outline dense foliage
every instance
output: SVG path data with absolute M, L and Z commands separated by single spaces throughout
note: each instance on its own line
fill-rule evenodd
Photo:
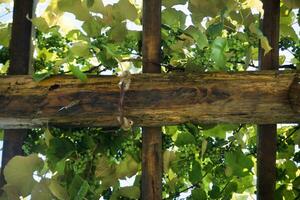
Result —
M 141 161 L 141 129 L 135 126 L 129 131 L 124 131 L 117 128 L 91 128 L 79 129 L 46 127 L 31 130 L 23 149 L 29 156 L 13 158 L 4 170 L 7 183 L 4 187 L 4 199 L 16 199 L 30 195 L 32 199 L 77 199 L 138 199 L 140 195 Z M 141 72 L 141 1 L 121 0 L 113 4 L 105 4 L 100 0 L 52 0 L 47 2 L 41 1 L 37 6 L 48 5 L 44 12 L 32 20 L 36 27 L 34 62 L 34 80 L 39 81 L 55 74 L 73 74 L 84 82 L 89 74 L 117 74 L 124 70 L 129 70 L 133 73 Z M 164 73 L 220 71 L 234 71 L 257 70 L 258 48 L 260 42 L 266 54 L 271 48 L 267 40 L 259 28 L 260 17 L 263 11 L 261 2 L 257 0 L 167 0 L 163 2 L 162 19 L 162 65 Z M 245 124 L 186 124 L 162 127 L 163 137 L 163 160 L 164 164 L 163 189 L 163 199 L 173 199 L 184 195 L 191 199 L 249 199 L 255 195 L 256 131 L 255 125 Z M 279 125 L 278 131 L 277 171 L 276 200 L 284 199 L 291 200 L 300 198 L 300 129 L 299 125 Z M 281 69 L 300 69 L 300 42 L 299 37 L 300 5 L 298 0 L 283 0 L 281 5 L 280 48 L 283 52 L 280 57 Z M 10 23 L 0 23 L 0 53 L 1 73 L 5 74 L 8 66 L 9 54 L 8 48 Z M 9 7 L 8 0 L 0 0 L 0 6 Z M 77 19 L 69 22 L 72 13 Z

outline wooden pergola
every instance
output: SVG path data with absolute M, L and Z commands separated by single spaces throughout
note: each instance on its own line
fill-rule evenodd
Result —
M 257 161 L 257 197 L 261 200 L 274 200 L 275 182 L 276 140 L 276 123 L 300 123 L 300 73 L 296 71 L 276 71 L 279 65 L 279 28 L 280 0 L 263 0 L 264 10 L 262 25 L 263 34 L 269 39 L 272 50 L 264 56 L 261 51 L 259 61 L 260 69 L 268 71 L 226 73 L 222 72 L 195 74 L 161 74 L 160 62 L 161 20 L 161 0 L 143 0 L 143 74 L 132 75 L 130 89 L 125 93 L 124 106 L 124 113 L 128 119 L 132 120 L 136 126 L 143 126 L 142 143 L 142 200 L 157 200 L 162 199 L 162 147 L 161 126 L 189 122 L 200 123 L 258 123 Z M 22 154 L 21 147 L 28 128 L 41 127 L 48 125 L 89 127 L 94 126 L 118 126 L 120 90 L 117 85 L 121 78 L 110 76 L 91 76 L 85 83 L 71 76 L 56 76 L 40 82 L 34 82 L 28 73 L 31 59 L 31 48 L 32 26 L 26 16 L 32 17 L 34 0 L 14 0 L 14 7 L 12 33 L 10 48 L 11 57 L 8 75 L 0 78 L 0 127 L 5 129 L 3 158 L 2 167 L 14 156 Z M 68 109 L 60 109 L 71 104 L 76 100 Z M 4 180 L 2 175 L 1 183 L 3 187 Z M 72 118 L 75 114 L 81 117 Z

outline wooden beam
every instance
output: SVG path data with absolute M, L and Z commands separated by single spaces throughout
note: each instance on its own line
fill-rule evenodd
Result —
M 141 190 L 142 188 L 141 199 L 144 200 L 162 200 L 162 174 L 163 168 L 162 159 L 162 134 L 161 127 L 142 127 L 142 181 Z M 161 55 L 161 0 L 143 0 L 143 38 L 142 48 L 143 62 L 143 73 L 160 73 L 161 71 L 160 61 Z M 153 102 L 152 106 L 156 104 Z M 154 95 L 152 98 L 156 98 Z M 156 111 L 155 107 L 153 110 Z
M 258 137 L 257 135 L 257 200 L 271 200 L 275 199 L 276 172 L 276 168 L 277 130 L 277 125 L 268 123 L 268 124 L 259 125 L 257 128 Z M 279 40 L 280 18 L 280 0 L 262 0 L 263 4 L 264 14 L 262 22 L 262 32 L 267 38 L 272 49 L 269 53 L 265 54 L 263 49 L 260 47 L 259 56 L 259 66 L 261 70 L 277 70 L 279 67 Z M 271 113 L 265 118 L 271 117 L 273 113 Z M 294 91 L 290 94 L 296 93 L 298 91 Z
M 296 105 L 291 106 L 290 94 L 299 90 L 300 84 L 292 85 L 297 89 L 290 90 L 293 80 L 300 76 L 300 72 L 281 72 L 263 71 L 261 72 L 219 73 L 189 74 L 145 74 L 133 75 L 130 88 L 126 93 L 124 102 L 125 116 L 132 120 L 136 126 L 157 126 L 175 124 L 187 122 L 204 123 L 255 123 L 259 124 L 274 123 L 300 123 L 300 113 L 293 109 Z M 56 76 L 40 82 L 34 82 L 30 75 L 8 76 L 0 78 L 0 128 L 24 128 L 39 127 L 47 125 L 76 126 L 120 126 L 117 119 L 119 115 L 118 108 L 119 98 L 118 77 L 111 76 L 89 77 L 85 83 L 71 76 Z
M 31 39 L 33 30 L 32 29 L 32 24 L 28 17 L 31 18 L 33 14 L 34 10 L 35 4 L 34 0 L 14 0 L 13 17 L 10 45 L 10 66 L 8 70 L 8 74 L 15 75 L 28 74 L 31 65 L 32 51 L 32 43 Z M 0 182 L 0 189 L 5 183 L 3 172 L 4 167 L 12 157 L 23 154 L 22 146 L 27 134 L 27 129 L 19 130 L 10 129 L 4 131 L 2 162 Z

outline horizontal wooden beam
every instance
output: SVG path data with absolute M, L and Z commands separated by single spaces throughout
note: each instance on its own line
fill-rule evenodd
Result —
M 135 126 L 156 126 L 176 124 L 187 122 L 202 123 L 255 123 L 259 124 L 274 123 L 295 123 L 300 122 L 299 95 L 300 88 L 299 79 L 300 72 L 280 72 L 265 71 L 259 72 L 217 73 L 189 74 L 144 74 L 132 75 L 130 87 L 126 92 L 124 102 L 124 111 L 127 118 L 133 121 Z M 120 91 L 118 85 L 119 77 L 111 76 L 90 76 L 87 81 L 83 82 L 71 76 L 56 76 L 40 82 L 34 82 L 30 76 L 6 76 L 0 78 L 0 128 L 24 128 L 39 127 L 48 125 L 67 126 L 118 126 L 119 106 Z

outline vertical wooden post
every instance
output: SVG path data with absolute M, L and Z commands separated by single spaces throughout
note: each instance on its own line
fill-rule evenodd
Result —
M 143 127 L 142 132 L 142 196 L 141 194 L 143 200 L 158 200 L 162 199 L 162 142 L 161 127 Z M 160 30 L 161 26 L 161 0 L 143 0 L 143 17 L 142 21 L 143 25 L 143 41 L 142 45 L 143 65 L 143 73 L 160 73 L 161 71 L 160 63 L 161 51 L 161 34 Z
M 276 135 L 277 129 L 276 124 L 268 124 L 266 125 L 259 125 L 257 129 L 258 133 L 257 142 L 257 198 L 259 200 L 275 200 L 276 171 Z M 259 61 L 260 69 L 265 70 L 274 70 L 278 69 L 279 65 L 279 50 L 278 46 L 279 40 L 279 29 L 280 7 L 280 0 L 263 0 L 264 16 L 263 15 L 262 28 L 263 34 L 267 37 L 272 48 L 270 52 L 265 55 L 262 49 L 260 47 L 260 54 Z
M 34 8 L 34 0 L 14 0 L 13 17 L 13 21 L 11 35 L 10 48 L 10 66 L 8 70 L 8 74 L 13 75 L 17 75 L 28 74 L 31 65 L 32 53 L 32 23 L 27 18 L 31 18 L 33 14 Z M 23 142 L 27 134 L 27 130 L 17 130 L 12 129 L 8 130 L 4 130 L 4 134 L 3 147 L 1 171 L 0 184 L 1 188 L 5 183 L 3 173 L 3 169 L 10 159 L 16 155 L 22 155 L 23 153 L 22 148 Z

